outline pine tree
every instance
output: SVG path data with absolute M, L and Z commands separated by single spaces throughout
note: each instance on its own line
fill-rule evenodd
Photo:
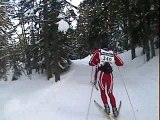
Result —
M 4 2 L 3 4 L 4 1 L 1 1 L 0 4 L 0 78 L 4 78 L 2 79 L 7 80 L 7 72 L 9 68 L 9 55 L 10 57 L 9 48 L 9 44 L 8 44 L 10 36 L 9 32 L 8 32 L 11 28 L 10 24 L 11 24 L 7 11 L 7 6 Z
M 92 49 L 97 46 L 99 46 L 100 41 L 102 41 L 109 45 L 117 51 L 122 50 L 120 51 L 132 49 L 131 50 L 132 58 L 133 60 L 136 56 L 135 49 L 138 45 L 144 47 L 147 54 L 147 62 L 150 58 L 150 54 L 152 53 L 152 57 L 155 55 L 153 38 L 156 36 L 154 33 L 158 34 L 157 33 L 157 27 L 159 23 L 158 20 L 159 20 L 158 15 L 159 17 L 158 10 L 159 5 L 158 1 L 145 1 L 141 0 L 135 1 L 122 0 L 118 1 L 114 0 L 110 1 L 109 0 L 105 1 L 104 0 L 98 1 L 87 0 L 89 1 L 84 1 L 80 6 L 80 14 L 82 19 L 79 21 L 78 25 L 80 25 L 84 26 L 84 29 L 80 29 L 83 31 L 79 31 L 79 34 L 87 30 L 83 30 L 86 29 L 89 31 L 88 38 L 88 43 L 90 47 L 90 49 Z M 100 37 L 106 32 L 108 36 L 108 41 L 105 42 L 103 38 Z M 85 27 L 87 23 L 88 27 Z

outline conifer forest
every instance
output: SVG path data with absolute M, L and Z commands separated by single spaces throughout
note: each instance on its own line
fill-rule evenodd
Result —
M 155 49 L 159 47 L 159 39 L 160 35 L 159 30 L 159 0 L 84 0 L 77 6 L 71 4 L 70 0 L 0 0 L 0 79 L 7 81 L 7 74 L 9 70 L 13 71 L 12 80 L 17 80 L 23 74 L 29 76 L 35 71 L 40 74 L 45 74 L 48 81 L 54 74 L 56 82 L 60 80 L 61 74 L 69 69 L 71 65 L 71 60 L 81 59 L 91 54 L 94 49 L 99 49 L 102 43 L 106 44 L 110 48 L 112 48 L 114 52 L 119 53 L 130 50 L 132 59 L 136 58 L 136 53 L 135 51 L 136 47 L 143 47 L 143 54 L 146 54 L 146 61 L 148 61 L 155 56 Z M 62 25 L 67 24 L 66 30 L 60 29 L 60 22 Z M 76 23 L 76 25 L 72 23 Z

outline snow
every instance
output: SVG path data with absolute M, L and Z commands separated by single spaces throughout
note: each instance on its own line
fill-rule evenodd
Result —
M 69 24 L 65 21 L 61 19 L 58 23 L 57 21 L 58 26 L 58 30 L 61 31 L 62 31 L 66 32 L 69 28 Z
M 66 21 L 62 20 L 61 20 L 57 23 L 58 25 L 58 30 L 61 31 L 62 31 L 66 32 L 69 28 L 70 27 L 68 23 Z M 66 0 L 72 4 L 72 5 L 77 6 L 82 2 L 84 1 L 82 0 Z M 76 20 L 72 18 L 69 19 L 72 21 L 71 24 L 73 27 L 75 29 L 77 25 L 77 20 Z M 76 14 L 77 15 L 78 15 L 77 10 L 74 8 L 72 8 Z M 59 14 L 58 18 L 63 18 L 63 15 L 61 14 Z M 65 6 L 64 10 L 65 12 L 67 8 Z M 58 0 L 60 1 L 62 0 Z
M 104 120 L 106 119 L 102 113 L 98 110 L 93 101 L 94 99 L 102 105 L 102 102 L 100 96 L 100 92 L 95 89 L 93 89 L 92 99 L 91 104 L 89 111 L 89 116 L 87 115 L 90 99 L 92 87 L 90 82 L 93 78 L 92 67 L 88 66 L 88 62 L 91 56 L 87 56 L 86 58 L 72 61 L 72 65 L 69 71 L 61 76 L 61 81 L 55 83 L 53 78 L 48 81 L 44 75 L 34 73 L 31 77 L 31 79 L 25 75 L 20 78 L 20 80 L 14 81 L 0 81 L 0 120 L 87 120 L 87 116 L 88 118 L 88 120 Z M 113 64 L 114 74 L 114 94 L 116 98 L 118 104 L 121 99 L 122 105 L 120 113 L 119 120 L 158 120 L 158 76 L 159 53 L 157 50 L 157 55 L 148 62 L 143 58 L 145 57 L 142 53 L 142 48 L 136 49 L 137 57 L 133 60 L 129 59 L 131 58 L 130 51 L 128 51 L 119 55 L 123 60 L 125 64 L 123 67 L 118 67 Z
M 69 2 L 73 5 L 77 6 L 82 2 L 85 0 L 66 0 Z

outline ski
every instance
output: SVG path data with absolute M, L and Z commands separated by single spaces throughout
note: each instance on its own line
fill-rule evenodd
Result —
M 95 100 L 94 101 L 94 102 L 100 111 L 103 112 L 104 116 L 109 120 L 114 120 L 111 115 L 106 113 L 103 107 Z
M 94 101 L 94 102 L 99 109 L 99 110 L 103 112 L 104 116 L 109 120 L 117 120 L 117 117 L 113 117 L 112 115 L 106 113 L 104 108 L 95 100 Z M 118 108 L 118 116 L 119 114 L 122 102 L 120 101 Z
M 120 101 L 118 108 L 118 117 L 119 115 L 119 114 L 122 102 Z

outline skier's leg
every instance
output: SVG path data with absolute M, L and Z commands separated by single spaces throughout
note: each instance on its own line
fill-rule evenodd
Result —
M 108 74 L 106 75 L 107 81 L 107 93 L 110 99 L 110 101 L 113 109 L 114 108 L 116 107 L 116 102 L 115 98 L 113 94 L 113 76 L 111 72 L 110 74 Z
M 109 96 L 112 107 L 113 108 L 117 107 L 116 106 L 116 101 L 114 96 L 112 92 L 107 94 L 109 95 L 107 96 Z
M 118 112 L 116 106 L 116 102 L 115 98 L 113 94 L 113 76 L 111 72 L 108 76 L 107 74 L 108 81 L 107 79 L 107 92 L 110 99 L 110 101 L 111 103 L 114 116 L 117 117 L 118 116 Z
M 99 81 L 98 82 L 101 94 L 102 102 L 103 100 L 104 105 L 108 104 L 107 97 L 105 91 L 105 86 L 103 76 L 104 78 L 104 72 L 101 72 L 99 77 Z
M 98 83 L 99 85 L 100 90 L 101 94 L 101 98 L 104 104 L 105 110 L 108 115 L 110 112 L 110 108 L 108 104 L 107 98 L 105 90 L 105 85 L 104 72 L 101 72 Z

